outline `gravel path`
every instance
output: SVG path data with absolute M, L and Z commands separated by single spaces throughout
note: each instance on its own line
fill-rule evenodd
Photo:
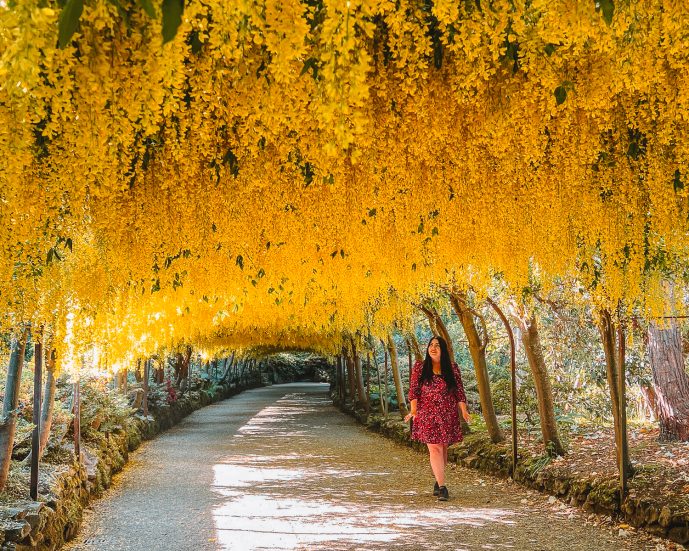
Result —
M 64 549 L 109 551 L 122 550 L 168 551 L 227 550 L 235 551 L 317 549 L 339 550 L 362 549 L 373 551 L 434 549 L 459 551 L 491 549 L 538 550 L 627 550 L 666 549 L 660 541 L 633 533 L 620 538 L 616 527 L 597 526 L 590 517 L 542 495 L 473 471 L 453 466 L 448 474 L 451 501 L 439 504 L 430 494 L 432 480 L 425 456 L 368 432 L 334 408 L 326 397 L 327 386 L 315 384 L 290 384 L 253 390 L 195 412 L 179 425 L 142 446 L 108 492 L 87 511 L 81 535 Z

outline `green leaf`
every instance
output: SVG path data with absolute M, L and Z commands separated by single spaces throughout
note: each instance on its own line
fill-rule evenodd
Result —
M 164 44 L 174 39 L 181 23 L 184 4 L 182 0 L 163 0 L 162 9 L 162 28 L 163 44 Z
M 68 0 L 62 10 L 59 21 L 58 40 L 58 47 L 62 49 L 69 43 L 73 35 L 76 31 L 79 21 L 83 11 L 83 0 Z
M 318 60 L 315 58 L 311 57 L 304 62 L 303 67 L 301 71 L 300 76 L 302 76 L 311 69 L 312 72 L 312 77 L 317 80 L 318 76 L 318 69 L 319 71 Z
M 681 179 L 681 174 L 679 170 L 677 169 L 674 174 L 673 183 L 673 187 L 675 192 L 678 192 L 684 189 L 684 184 L 682 180 Z
M 597 0 L 597 4 L 600 10 L 607 25 L 611 25 L 615 7 L 613 0 Z
M 238 159 L 232 150 L 233 149 L 229 149 L 223 158 L 223 163 L 229 166 L 230 171 L 233 176 L 238 177 L 239 167 Z
M 191 52 L 196 55 L 202 50 L 203 44 L 200 39 L 198 31 L 193 31 L 190 35 L 189 39 L 191 47 Z
M 565 87 L 565 86 L 560 85 L 562 86 L 558 86 L 554 91 L 554 94 L 556 99 L 557 105 L 560 105 L 565 102 L 565 101 L 567 97 L 567 91 Z
M 156 17 L 156 14 L 154 6 L 152 0 L 138 0 L 137 2 L 142 9 L 146 12 L 149 17 L 154 18 Z

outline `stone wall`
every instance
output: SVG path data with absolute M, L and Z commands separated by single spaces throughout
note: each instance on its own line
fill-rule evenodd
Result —
M 600 478 L 583 474 L 565 476 L 540 469 L 539 465 L 543 463 L 543 456 L 533 457 L 522 451 L 519 455 L 515 480 L 524 485 L 558 497 L 572 505 L 581 507 L 587 511 L 614 516 L 633 526 L 682 544 L 689 543 L 689 511 L 662 501 L 649 492 L 639 496 L 630 494 L 621 504 L 617 480 Z M 466 436 L 462 443 L 452 446 L 448 451 L 448 460 L 467 467 L 503 477 L 509 476 L 511 462 L 511 448 L 509 443 L 493 444 L 485 433 L 475 433 Z M 425 453 L 426 446 L 410 439 L 409 425 L 392 415 L 385 419 L 379 415 L 367 415 L 362 411 L 352 411 L 351 407 L 335 403 L 344 411 L 352 415 L 369 429 Z
M 110 486 L 114 474 L 122 470 L 128 459 L 128 454 L 137 448 L 144 441 L 173 426 L 192 412 L 211 403 L 230 397 L 248 388 L 253 388 L 261 385 L 253 385 L 243 388 L 219 385 L 213 394 L 205 389 L 191 390 L 170 405 L 166 404 L 155 410 L 146 418 L 138 414 L 130 419 L 126 426 L 107 433 L 100 433 L 98 440 L 83 443 L 82 464 L 75 462 L 58 469 L 49 484 L 39 486 L 40 502 L 26 501 L 14 503 L 10 506 L 0 506 L 0 551 L 51 551 L 57 549 L 75 536 L 81 523 L 83 510 L 92 498 L 99 495 Z

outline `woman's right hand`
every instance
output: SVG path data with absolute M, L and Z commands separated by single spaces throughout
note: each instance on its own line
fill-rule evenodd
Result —
M 415 413 L 411 413 L 411 412 L 407 414 L 404 419 L 405 422 L 410 422 L 408 421 L 416 416 L 416 414 Z

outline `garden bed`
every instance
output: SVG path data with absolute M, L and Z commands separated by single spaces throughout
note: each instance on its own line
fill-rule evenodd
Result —
M 63 444 L 59 449 L 50 451 L 40 469 L 38 502 L 28 500 L 29 467 L 18 462 L 13 463 L 6 491 L 0 494 L 0 551 L 38 551 L 59 549 L 64 543 L 74 537 L 80 526 L 83 510 L 91 499 L 99 495 L 110 486 L 113 475 L 121 470 L 127 462 L 129 453 L 139 447 L 142 442 L 175 425 L 190 413 L 209 404 L 232 396 L 257 384 L 242 388 L 217 384 L 213 389 L 197 388 L 189 391 L 171 403 L 161 403 L 152 409 L 148 417 L 138 414 L 132 415 L 121 424 L 104 431 L 91 431 L 89 439 L 84 439 L 82 446 L 83 462 L 75 462 L 72 444 Z

